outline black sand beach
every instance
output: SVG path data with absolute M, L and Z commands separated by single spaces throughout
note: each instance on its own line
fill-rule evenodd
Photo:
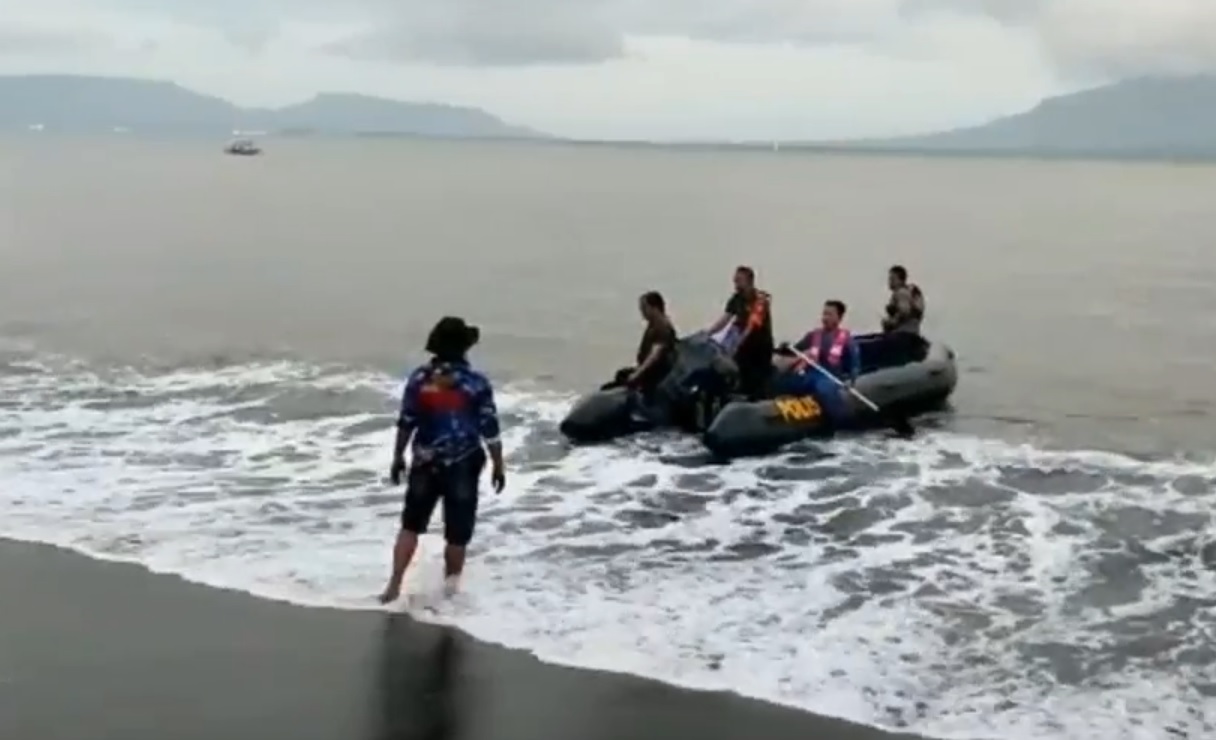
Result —
M 697 738 L 875 740 L 911 739 L 726 694 L 687 691 L 639 678 L 548 666 L 523 653 L 482 644 L 452 630 L 418 624 L 402 616 L 302 608 L 190 584 L 173 577 L 152 575 L 137 566 L 100 562 L 47 546 L 0 540 L 0 737 L 27 740 L 149 740 L 402 739 L 406 738 L 490 740 Z

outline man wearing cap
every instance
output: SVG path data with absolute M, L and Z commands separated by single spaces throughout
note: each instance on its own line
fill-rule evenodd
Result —
M 490 381 L 468 363 L 467 352 L 479 341 L 479 329 L 456 317 L 443 317 L 433 328 L 424 347 L 433 357 L 410 374 L 403 393 L 390 473 L 393 485 L 399 485 L 406 470 L 405 451 L 412 438 L 412 460 L 409 468 L 400 527 L 393 553 L 392 575 L 379 601 L 386 604 L 399 597 L 404 574 L 416 550 L 419 536 L 426 532 L 435 507 L 443 501 L 445 547 L 445 584 L 449 592 L 455 589 L 465 561 L 466 548 L 472 537 L 477 512 L 479 479 L 486 462 L 486 449 L 492 464 L 492 484 L 497 494 L 506 484 L 497 413 Z

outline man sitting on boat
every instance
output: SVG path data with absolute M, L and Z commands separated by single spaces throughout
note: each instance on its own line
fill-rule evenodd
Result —
M 624 386 L 639 390 L 647 402 L 653 402 L 654 392 L 658 384 L 671 371 L 677 340 L 676 331 L 666 311 L 665 298 L 657 291 L 650 291 L 639 297 L 638 307 L 645 326 L 637 352 L 634 365 L 617 371 L 613 380 L 603 385 L 602 389 Z
M 635 365 L 618 370 L 613 380 L 603 385 L 602 390 L 623 386 L 638 392 L 637 399 L 641 403 L 633 410 L 641 421 L 660 420 L 659 413 L 662 409 L 656 394 L 659 385 L 671 372 L 674 365 L 677 340 L 676 331 L 666 311 L 665 298 L 657 291 L 650 291 L 640 296 L 638 304 L 645 326 L 637 352 Z
M 832 419 L 842 419 L 851 414 L 851 407 L 847 389 L 840 386 L 824 375 L 825 371 L 851 386 L 860 374 L 861 358 L 859 347 L 852 335 L 841 323 L 847 307 L 842 301 L 833 299 L 825 302 L 821 317 L 821 327 L 809 332 L 790 349 L 788 344 L 779 348 L 774 363 L 778 371 L 774 384 L 776 395 L 813 395 Z M 823 371 L 809 365 L 808 360 L 818 365 Z

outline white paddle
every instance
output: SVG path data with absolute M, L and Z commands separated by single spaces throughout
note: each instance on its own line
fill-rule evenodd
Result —
M 846 389 L 849 393 L 877 415 L 884 419 L 893 430 L 901 436 L 910 437 L 915 434 L 915 429 L 907 417 L 887 414 L 873 401 L 851 385 L 843 381 L 799 350 L 791 346 L 789 348 L 793 354 L 816 371 L 829 379 L 839 387 Z

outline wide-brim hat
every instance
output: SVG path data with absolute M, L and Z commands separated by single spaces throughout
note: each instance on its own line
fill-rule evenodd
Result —
M 432 329 L 426 341 L 425 350 L 432 354 L 460 354 L 468 351 L 479 341 L 480 335 L 479 327 L 467 323 L 463 318 L 451 316 L 445 316 L 438 321 Z

